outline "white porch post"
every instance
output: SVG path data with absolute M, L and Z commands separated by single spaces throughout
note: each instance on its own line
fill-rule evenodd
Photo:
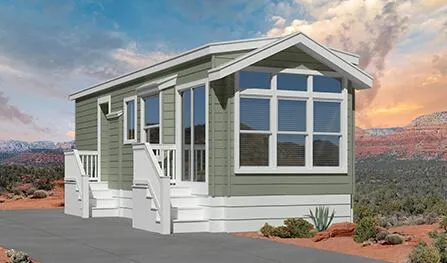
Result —
M 160 177 L 161 187 L 160 192 L 161 196 L 160 200 L 161 214 L 160 219 L 161 217 L 161 234 L 170 234 L 171 232 L 171 214 L 170 193 L 170 177 L 168 176 L 162 176 L 164 177 Z
M 87 175 L 83 175 L 81 180 L 82 180 L 81 184 L 83 185 L 81 186 L 82 192 L 82 218 L 89 218 L 89 209 L 90 205 L 89 196 L 90 198 L 89 191 L 89 176 Z

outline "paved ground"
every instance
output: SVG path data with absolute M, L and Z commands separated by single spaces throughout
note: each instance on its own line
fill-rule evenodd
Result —
M 53 210 L 0 211 L 0 245 L 9 248 L 15 248 L 26 251 L 42 263 L 60 262 L 95 262 L 113 263 L 142 262 L 164 262 L 168 263 L 179 262 L 185 263 L 216 262 L 292 262 L 309 263 L 317 262 L 364 263 L 377 261 L 318 250 L 275 243 L 270 241 L 236 237 L 228 234 L 211 234 L 207 233 L 193 234 L 177 234 L 168 236 L 132 229 L 130 220 L 118 218 L 98 218 L 84 220 L 80 218 L 64 215 L 61 209 Z

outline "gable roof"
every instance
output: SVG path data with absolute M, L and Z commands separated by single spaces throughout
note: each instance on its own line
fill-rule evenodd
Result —
M 100 83 L 92 86 L 88 88 L 72 94 L 69 97 L 70 100 L 74 100 L 122 84 L 129 82 L 133 80 L 159 72 L 176 66 L 182 64 L 190 62 L 210 55 L 229 52 L 242 51 L 249 51 L 254 52 L 259 49 L 274 45 L 299 34 L 296 34 L 284 37 L 260 38 L 211 43 L 185 52 L 171 58 L 149 66 L 123 75 Z M 327 50 L 342 59 L 347 63 L 353 65 L 357 65 L 359 62 L 359 56 L 355 54 L 331 48 L 323 47 Z
M 208 72 L 210 81 L 219 79 L 227 76 L 275 54 L 293 46 L 296 46 L 316 59 L 332 68 L 354 83 L 356 87 L 364 89 L 373 87 L 373 77 L 353 64 L 347 61 L 334 52 L 316 42 L 304 34 L 299 32 L 277 40 L 269 44 L 254 50 L 246 54 L 210 70 Z

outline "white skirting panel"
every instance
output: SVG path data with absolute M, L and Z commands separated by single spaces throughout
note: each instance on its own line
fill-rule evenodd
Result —
M 133 202 L 133 200 L 132 191 L 126 190 L 111 190 L 112 192 L 112 196 L 113 198 L 118 200 L 118 215 L 119 217 L 132 218 Z
M 256 231 L 260 229 L 265 222 L 274 225 L 282 225 L 285 218 L 296 217 L 302 217 L 307 218 L 310 209 L 314 210 L 316 206 L 323 205 L 329 207 L 331 212 L 335 209 L 335 217 L 333 222 L 352 221 L 351 199 L 350 195 L 286 195 L 282 196 L 255 196 L 233 197 L 210 197 L 204 200 L 200 205 L 206 208 L 206 215 L 209 220 L 210 232 L 227 232 L 250 231 Z

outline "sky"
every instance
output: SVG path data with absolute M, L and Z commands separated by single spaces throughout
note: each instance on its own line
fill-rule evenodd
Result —
M 228 0 L 224 1 L 198 0 L 134 1 L 60 0 L 0 0 L 0 139 L 68 141 L 74 138 L 74 103 L 68 100 L 68 95 L 97 83 L 149 65 L 190 49 L 210 42 L 269 36 L 280 36 L 299 31 L 328 46 L 356 53 L 361 56 L 360 66 L 375 77 L 374 87 L 370 90 L 358 92 L 356 125 L 363 128 L 405 126 L 416 116 L 439 111 L 447 111 L 447 0 L 406 1 L 370 0 L 335 0 L 331 1 L 313 0 Z

